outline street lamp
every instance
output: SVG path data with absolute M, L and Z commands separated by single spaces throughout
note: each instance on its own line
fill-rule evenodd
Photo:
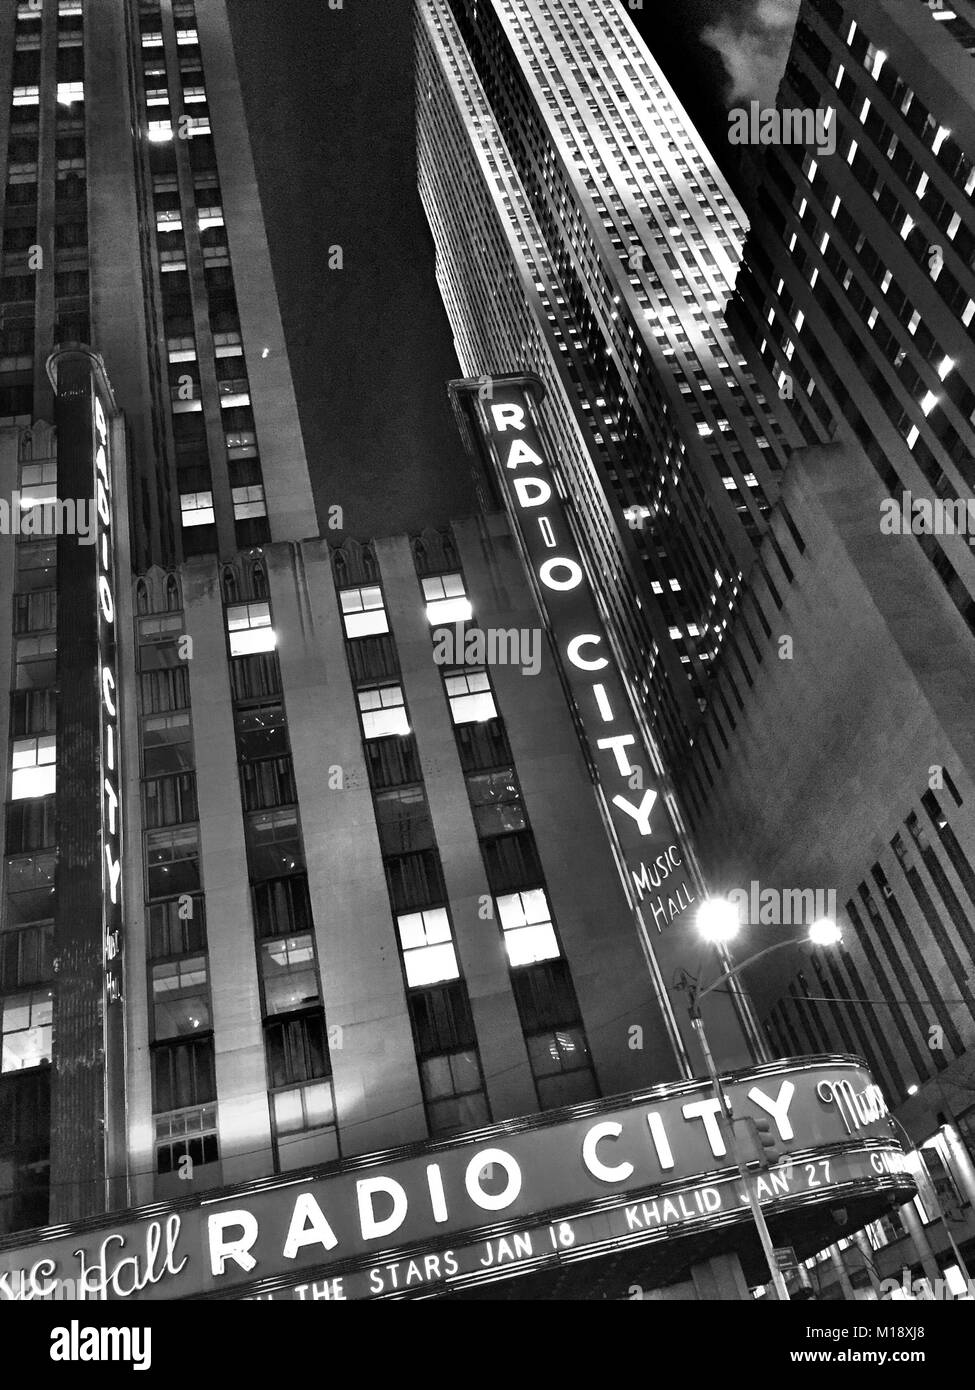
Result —
M 797 937 L 774 943 L 722 974 L 705 989 L 701 989 L 696 980 L 691 983 L 689 993 L 690 1018 L 702 1051 L 710 1080 L 724 1120 L 721 1129 L 727 1137 L 732 1156 L 738 1168 L 775 1292 L 779 1301 L 789 1301 L 788 1289 L 775 1257 L 772 1241 L 758 1197 L 756 1184 L 752 1180 L 738 1143 L 731 1103 L 723 1087 L 708 1040 L 700 1006 L 704 998 L 758 960 L 779 949 L 804 942 L 824 946 L 836 944 L 842 935 L 837 925 L 824 917 L 812 923 L 806 937 Z M 697 914 L 696 923 L 704 939 L 714 945 L 724 945 L 738 935 L 741 925 L 737 907 L 727 899 L 709 898 L 704 900 Z

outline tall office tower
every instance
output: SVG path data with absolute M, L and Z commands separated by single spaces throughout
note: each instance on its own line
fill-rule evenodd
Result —
M 46 1084 L 30 1064 L 51 1055 L 51 990 L 21 991 L 59 974 L 51 1122 L 56 1217 L 92 1207 L 94 1174 L 104 1171 L 101 1119 L 122 1091 L 120 1035 L 108 1046 L 99 1031 L 116 1027 L 102 1005 L 105 954 L 120 945 L 101 906 L 101 833 L 113 903 L 120 888 L 107 825 L 89 816 L 90 770 L 121 751 L 122 731 L 94 721 L 138 708 L 132 671 L 118 708 L 108 683 L 98 712 L 95 650 L 120 688 L 126 648 L 94 623 L 96 593 L 123 618 L 128 571 L 205 554 L 230 556 L 241 548 L 314 530 L 313 507 L 223 3 L 24 0 L 0 13 L 0 134 L 4 179 L 0 395 L 5 477 L 19 526 L 7 528 L 6 592 L 13 595 L 14 639 L 4 658 L 10 733 L 4 920 L 4 1020 L 4 1071 L 22 1072 L 8 1087 L 17 1116 L 3 1128 L 44 1172 Z M 51 506 L 66 490 L 78 510 L 73 534 L 55 534 Z M 115 1173 L 124 1165 L 125 1139 L 109 1125 Z M 99 507 L 85 541 L 77 533 L 98 485 Z M 20 1158 L 4 1178 L 5 1191 L 22 1186 Z M 137 788 L 141 757 L 135 749 L 125 771 Z M 97 345 L 100 361 L 83 351 L 51 352 L 84 342 Z M 154 754 L 175 769 L 186 761 L 171 748 Z M 140 837 L 136 820 L 127 824 L 128 860 Z M 112 765 L 111 797 L 128 796 Z M 112 835 L 128 814 L 109 806 Z M 90 450 L 97 449 L 101 472 L 92 471 Z
M 734 282 L 745 228 L 742 209 L 617 0 L 419 0 L 417 7 L 417 93 L 420 187 L 437 249 L 439 281 L 462 365 L 471 376 L 522 369 L 538 372 L 548 391 L 544 414 L 559 451 L 559 473 L 636 702 L 672 778 L 685 762 L 712 665 L 718 660 L 787 456 L 773 414 L 722 323 L 722 312 Z M 777 538 L 773 538 L 775 576 L 788 562 Z
M 46 0 L 6 7 L 0 17 L 0 101 L 5 149 L 2 495 L 12 499 L 0 540 L 0 589 L 12 615 L 11 642 L 0 645 L 1 721 L 7 726 L 0 973 L 0 1231 L 53 1222 L 430 1138 L 674 1078 L 679 1070 L 592 792 L 592 780 L 520 560 L 503 519 L 457 522 L 448 534 L 346 542 L 316 523 L 222 0 Z M 463 621 L 522 640 L 520 664 L 487 667 L 465 655 Z M 434 661 L 433 629 L 462 634 L 453 658 Z
M 975 466 L 975 6 L 880 0 L 806 0 L 777 104 L 799 114 L 835 109 L 835 153 L 788 142 L 757 149 L 757 209 L 728 321 L 768 395 L 781 393 L 787 428 L 798 443 L 782 493 L 804 548 L 774 595 L 760 594 L 770 630 L 750 666 L 746 716 L 735 731 L 712 702 L 694 758 L 710 792 L 687 812 L 715 887 L 774 886 L 834 890 L 846 934 L 842 950 L 751 982 L 775 1050 L 844 1045 L 869 1058 L 897 1113 L 936 1170 L 941 1158 L 963 1202 L 972 1200 L 971 1165 L 973 1113 L 975 846 L 975 758 L 970 693 L 975 675 L 975 576 L 970 503 Z M 882 1260 L 888 1273 L 904 1262 L 902 1244 L 886 1232 Z M 972 1226 L 954 1228 L 960 1245 L 975 1236 Z M 948 1246 L 942 1232 L 930 1229 L 932 1243 Z M 747 845 L 734 827 L 749 826 Z

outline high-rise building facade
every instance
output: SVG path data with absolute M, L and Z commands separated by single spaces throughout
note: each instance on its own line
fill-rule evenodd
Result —
M 902 1123 L 922 1152 L 951 1218 L 955 1242 L 969 1256 L 975 1245 L 972 1172 L 975 914 L 974 761 L 969 691 L 975 672 L 971 499 L 975 442 L 975 66 L 975 9 L 971 4 L 808 1 L 802 5 L 778 103 L 780 111 L 833 113 L 832 154 L 803 143 L 769 144 L 754 152 L 754 216 L 727 322 L 766 393 L 781 400 L 784 427 L 795 445 L 782 495 L 804 546 L 771 603 L 758 575 L 754 581 L 771 626 L 750 666 L 746 718 L 733 728 L 719 702 L 711 701 L 688 780 L 710 795 L 688 799 L 687 816 L 716 889 L 760 884 L 831 888 L 846 935 L 841 950 L 818 959 L 787 961 L 750 982 L 774 1051 L 846 1045 L 869 1059 Z M 910 1223 L 927 1222 L 927 1275 L 956 1259 L 929 1193 L 921 1211 L 873 1233 L 876 1261 L 885 1274 L 917 1261 Z
M 417 7 L 417 92 L 420 186 L 437 249 L 438 276 L 462 365 L 471 376 L 521 369 L 539 372 L 548 390 L 546 417 L 560 452 L 560 471 L 633 693 L 669 774 L 675 777 L 686 758 L 712 666 L 718 661 L 787 457 L 774 414 L 724 327 L 722 314 L 734 282 L 746 227 L 742 209 L 625 11 L 612 0 L 581 5 L 573 0 L 423 0 Z M 775 578 L 796 544 L 787 531 L 784 546 L 773 537 Z M 739 628 L 728 661 L 741 665 Z

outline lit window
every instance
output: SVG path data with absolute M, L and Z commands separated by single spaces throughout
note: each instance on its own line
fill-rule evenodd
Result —
M 2 1053 L 0 1057 L 0 1071 L 7 1073 L 40 1066 L 52 1060 L 52 991 L 48 989 L 0 999 L 0 1033 L 2 1037 Z
M 163 47 L 163 37 L 161 32 L 144 32 L 141 37 L 141 41 L 142 47 L 146 48 Z
M 333 1126 L 335 1122 L 332 1086 L 328 1080 L 273 1093 L 271 1098 L 273 1107 L 275 1132 L 280 1137 Z
M 39 88 L 36 84 L 13 88 L 12 106 L 39 106 Z
M 232 494 L 235 521 L 256 517 L 263 517 L 267 515 L 265 493 L 262 485 L 251 486 L 234 488 Z
M 459 978 L 459 972 L 446 909 L 437 908 L 398 917 L 397 921 L 408 985 L 413 988 Z
M 51 736 L 13 741 L 11 799 L 16 800 L 47 796 L 55 792 L 56 776 L 56 738 Z
M 187 29 L 177 29 L 177 43 L 180 45 L 192 45 L 198 43 L 198 33 L 196 29 L 189 28 Z
M 181 506 L 181 518 L 183 527 L 191 527 L 214 524 L 215 518 L 212 493 L 208 491 L 195 493 L 181 494 L 180 500 Z
M 173 128 L 170 120 L 153 120 L 148 123 L 148 140 L 153 143 L 163 143 L 173 140 Z
M 176 363 L 188 361 L 195 361 L 197 357 L 194 337 L 184 337 L 182 338 L 170 338 L 167 343 L 168 353 L 168 359 L 170 363 Z
M 536 889 L 497 897 L 498 912 L 510 966 L 517 966 L 559 957 L 560 951 L 551 920 L 551 914 L 544 889 Z
M 231 655 L 236 656 L 276 650 L 277 640 L 271 624 L 269 604 L 265 602 L 255 602 L 227 607 L 227 623 L 230 640 Z
M 70 106 L 76 101 L 84 100 L 84 85 L 82 81 L 75 81 L 64 83 L 59 83 L 57 87 L 57 103 Z
M 445 675 L 445 685 L 454 724 L 486 721 L 497 716 L 497 710 L 486 671 L 471 669 L 454 671 Z
M 271 1016 L 309 1007 L 319 1002 L 319 991 L 312 935 L 308 933 L 298 936 L 277 938 L 261 943 L 261 971 L 264 988 L 265 1015 Z
M 936 403 L 938 398 L 935 394 L 929 390 L 925 394 L 920 403 L 922 412 L 926 416 L 928 416 Z
M 470 620 L 472 616 L 472 607 L 466 596 L 463 578 L 460 574 L 448 574 L 423 579 L 422 584 L 428 620 L 432 624 L 443 622 L 462 622 Z
M 387 685 L 358 691 L 358 702 L 362 717 L 364 737 L 368 739 L 397 735 L 406 735 L 411 732 L 408 720 L 402 688 L 398 685 Z
M 389 632 L 389 625 L 381 589 L 376 586 L 341 590 L 340 597 L 346 635 L 348 639 Z

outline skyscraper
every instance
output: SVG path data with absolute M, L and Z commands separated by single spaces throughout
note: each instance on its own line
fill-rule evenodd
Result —
M 463 368 L 471 375 L 520 369 L 538 371 L 547 386 L 546 418 L 558 444 L 562 482 L 631 687 L 669 775 L 675 777 L 686 759 L 699 709 L 708 692 L 709 671 L 726 647 L 727 630 L 785 463 L 784 441 L 773 413 L 724 327 L 722 313 L 734 282 L 745 226 L 741 207 L 625 12 L 614 0 L 581 5 L 571 0 L 421 0 L 417 7 L 417 95 L 421 190 L 437 248 L 438 276 Z M 787 562 L 776 537 L 775 569 Z
M 757 882 L 834 889 L 845 934 L 842 950 L 816 961 L 785 960 L 750 982 L 775 1051 L 847 1045 L 868 1059 L 942 1190 L 970 1203 L 972 1134 L 975 841 L 971 819 L 975 766 L 969 691 L 975 672 L 971 494 L 975 451 L 975 101 L 975 8 L 960 4 L 808 1 L 802 6 L 777 106 L 796 115 L 835 112 L 830 154 L 801 142 L 767 143 L 754 154 L 754 216 L 727 322 L 765 392 L 780 399 L 784 427 L 795 446 L 782 493 L 803 547 L 772 595 L 755 576 L 755 602 L 766 612 L 767 634 L 749 660 L 745 718 L 732 727 L 722 704 L 712 700 L 696 748 L 688 782 L 710 792 L 690 805 L 687 815 L 716 889 Z M 875 1233 L 876 1260 L 889 1273 L 904 1263 L 905 1230 L 899 1225 Z M 936 1223 L 928 1234 L 944 1265 L 956 1258 Z M 975 1230 L 956 1224 L 956 1244 L 970 1251 Z

